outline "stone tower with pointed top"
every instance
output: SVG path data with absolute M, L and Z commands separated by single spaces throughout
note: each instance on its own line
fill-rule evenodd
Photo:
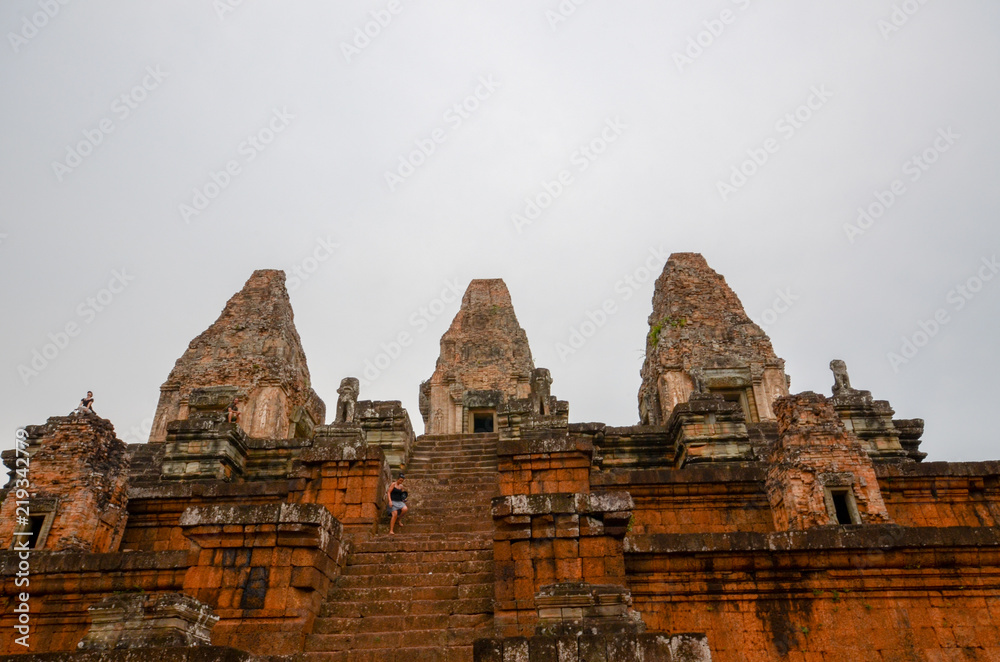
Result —
M 542 382 L 547 375 L 536 374 L 527 338 L 516 317 L 507 287 L 502 279 L 478 279 L 472 281 L 463 296 L 461 307 L 440 342 L 440 353 L 433 376 L 420 387 L 420 407 L 427 434 L 450 434 L 494 431 L 496 409 L 510 400 L 531 398 L 533 381 Z
M 326 406 L 310 386 L 310 376 L 300 338 L 294 325 L 292 310 L 285 284 L 285 273 L 279 270 L 256 270 L 242 289 L 229 300 L 218 319 L 190 343 L 163 384 L 150 437 L 151 442 L 164 441 L 170 421 L 188 419 L 191 394 L 197 390 L 200 396 L 225 389 L 225 398 L 240 397 L 241 426 L 249 436 L 261 438 L 289 438 L 310 436 L 315 426 L 324 424 Z
M 776 398 L 788 395 L 788 381 L 784 371 L 784 361 L 775 355 L 768 337 L 746 314 L 741 303 L 724 278 L 710 268 L 702 255 L 695 253 L 675 253 L 670 256 L 655 286 L 646 345 L 646 357 L 641 371 L 642 383 L 639 393 L 640 420 L 645 424 L 663 424 L 677 405 L 688 401 L 693 393 L 715 393 L 740 404 L 747 422 L 775 421 L 772 403 Z

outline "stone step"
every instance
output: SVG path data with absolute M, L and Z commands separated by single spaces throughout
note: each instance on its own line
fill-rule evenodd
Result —
M 316 619 L 313 634 L 347 634 L 359 632 L 367 632 L 371 633 L 393 631 L 446 629 L 453 628 L 482 628 L 491 624 L 493 615 L 487 614 L 430 614 L 424 615 L 390 616 L 374 616 L 362 618 L 320 617 Z
M 415 471 L 407 475 L 408 479 L 426 481 L 430 484 L 439 486 L 448 485 L 457 485 L 479 483 L 496 483 L 498 474 L 496 470 L 476 469 L 463 469 L 445 473 L 428 470 Z
M 481 521 L 492 522 L 491 507 L 493 495 L 468 495 L 453 499 L 440 495 L 430 497 L 412 496 L 406 503 L 408 507 L 404 518 L 411 518 L 419 513 L 428 516 L 436 516 L 442 519 L 452 520 L 457 518 L 468 521 Z
M 479 482 L 497 481 L 498 473 L 495 463 L 493 466 L 474 465 L 462 466 L 431 466 L 424 468 L 410 468 L 406 473 L 409 483 L 414 484 L 418 481 L 422 483 L 427 482 L 431 485 L 437 485 L 440 479 L 459 478 L 465 478 L 469 483 L 471 478 Z
M 469 459 L 475 459 L 479 458 L 490 459 L 498 457 L 497 451 L 495 447 L 455 447 L 451 448 L 413 447 L 411 450 L 411 462 L 413 458 L 422 458 L 424 462 L 430 459 L 439 459 L 443 460 L 464 458 Z
M 497 460 L 486 458 L 459 458 L 444 460 L 430 460 L 423 461 L 418 458 L 410 458 L 410 463 L 406 466 L 407 470 L 406 475 L 414 478 L 417 473 L 428 472 L 426 473 L 436 472 L 440 474 L 451 473 L 457 471 L 463 472 L 470 469 L 497 470 Z
M 427 496 L 443 498 L 456 498 L 465 499 L 473 497 L 491 498 L 500 493 L 495 474 L 488 481 L 466 482 L 444 479 L 441 484 L 429 485 L 422 485 L 420 489 L 407 490 L 411 496 Z
M 492 562 L 492 545 L 485 547 L 455 551 L 395 551 L 366 553 L 357 555 L 351 559 L 343 571 L 343 576 L 368 574 L 372 574 L 371 566 L 381 567 L 384 573 L 411 573 L 445 572 L 450 571 L 446 566 L 436 567 L 440 564 L 465 564 L 469 562 Z
M 333 651 L 364 649 L 389 649 L 434 647 L 471 645 L 474 640 L 483 636 L 482 631 L 469 628 L 455 629 L 413 630 L 390 632 L 365 632 L 341 634 L 318 634 L 306 635 L 305 651 Z M 400 657 L 400 660 L 408 659 Z
M 444 459 L 458 457 L 498 457 L 496 445 L 472 446 L 425 446 L 415 446 L 411 448 L 411 457 L 416 456 L 421 456 Z
M 489 469 L 496 472 L 498 465 L 498 459 L 475 457 L 455 457 L 453 458 L 445 458 L 439 459 L 435 458 L 427 459 L 411 458 L 404 471 L 408 477 L 416 471 L 427 471 L 442 468 L 457 469 Z M 454 463 L 472 463 L 479 466 L 454 467 Z
M 466 543 L 461 549 L 433 547 L 427 548 L 431 543 L 408 542 L 405 534 L 397 534 L 393 539 L 398 539 L 396 545 L 370 545 L 358 550 L 349 559 L 343 572 L 350 574 L 357 568 L 370 565 L 408 563 L 446 563 L 472 561 L 485 561 L 492 560 L 493 543 L 474 542 Z
M 404 535 L 418 533 L 430 533 L 438 531 L 458 532 L 463 531 L 467 531 L 476 533 L 492 531 L 493 529 L 492 525 L 479 523 L 475 524 L 464 524 L 460 523 L 450 524 L 439 524 L 423 522 L 407 522 L 402 529 L 395 531 L 395 535 Z M 384 527 L 380 527 L 380 532 L 389 532 L 388 523 Z
M 356 586 L 362 588 L 372 588 L 380 586 L 403 586 L 405 578 L 414 577 L 425 577 L 431 574 L 442 575 L 475 575 L 481 578 L 485 576 L 493 577 L 493 561 L 488 559 L 467 559 L 463 561 L 429 561 L 419 562 L 405 561 L 390 565 L 373 563 L 351 566 L 354 571 L 344 574 L 337 578 L 335 588 Z M 475 583 L 471 581 L 459 583 Z
M 351 572 L 340 575 L 330 590 L 353 587 L 366 588 L 401 586 L 434 586 L 468 584 L 492 580 L 494 573 L 492 562 L 481 559 L 469 559 L 464 561 L 456 561 L 417 562 L 405 560 L 389 565 L 370 564 L 353 566 Z M 463 579 L 458 575 L 469 575 L 469 579 Z M 471 570 L 459 570 L 467 565 Z
M 437 447 L 430 445 L 422 445 L 418 444 L 411 448 L 412 456 L 424 455 L 428 457 L 443 458 L 473 456 L 481 454 L 487 457 L 497 457 L 497 444 L 487 444 L 471 446 Z
M 450 480 L 450 484 L 458 486 L 464 484 L 470 489 L 478 486 L 498 482 L 498 471 L 490 469 L 473 469 L 467 468 L 459 471 L 440 472 L 430 469 L 407 472 L 406 490 L 412 492 L 420 490 L 425 491 L 429 489 L 440 489 L 443 480 Z
M 443 497 L 434 497 L 433 500 L 426 501 L 420 498 L 412 498 L 406 502 L 408 507 L 405 518 L 411 520 L 418 515 L 425 517 L 435 517 L 443 520 L 459 519 L 465 521 L 481 521 L 492 522 L 490 500 L 481 498 L 473 502 L 471 498 L 447 499 Z
M 442 434 L 424 434 L 416 437 L 416 442 L 427 441 L 438 441 L 465 440 L 469 439 L 474 440 L 486 440 L 499 441 L 499 433 L 493 433 L 464 433 Z
M 492 560 L 493 543 L 469 543 L 460 549 L 428 548 L 428 544 L 415 542 L 408 544 L 406 534 L 398 534 L 392 538 L 399 540 L 396 546 L 369 546 L 359 550 L 350 558 L 344 572 L 348 574 L 352 573 L 354 568 L 382 563 L 442 563 Z
M 492 460 L 499 459 L 495 448 L 478 448 L 472 449 L 468 448 L 454 449 L 412 448 L 410 462 L 417 460 L 424 462 L 441 460 L 445 461 L 461 459 L 470 460 L 482 459 L 485 460 Z
M 308 652 L 293 656 L 286 662 L 452 662 L 473 662 L 473 646 L 432 647 L 402 647 L 394 649 L 376 649 L 327 652 Z M 484 634 L 480 636 L 489 636 Z
M 478 474 L 454 473 L 448 474 L 434 474 L 430 473 L 412 481 L 406 490 L 412 494 L 429 494 L 450 495 L 459 493 L 470 494 L 475 494 L 480 492 L 498 490 L 498 474 L 494 472 L 483 472 Z
M 422 482 L 429 479 L 432 485 L 437 484 L 437 480 L 461 477 L 469 478 L 474 477 L 485 483 L 488 479 L 496 480 L 498 473 L 496 467 L 472 465 L 468 466 L 458 466 L 430 467 L 423 469 L 411 468 L 406 474 L 409 481 L 414 482 L 418 480 Z
M 422 457 L 425 459 L 437 459 L 474 458 L 481 457 L 485 459 L 498 457 L 496 446 L 441 448 L 425 447 L 414 447 L 411 451 L 411 460 L 415 457 Z
M 355 540 L 354 545 L 354 552 L 358 554 L 396 552 L 455 552 L 488 549 L 493 550 L 493 533 L 481 532 L 463 534 L 455 531 L 443 533 L 416 533 L 404 536 L 392 536 L 387 533 L 372 535 L 368 540 Z
M 472 598 L 449 600 L 410 600 L 363 602 L 340 600 L 332 600 L 325 603 L 321 609 L 320 616 L 325 617 L 352 618 L 366 618 L 374 616 L 399 616 L 420 615 L 493 614 L 493 597 L 478 597 Z
M 453 583 L 462 580 L 461 576 L 453 573 L 445 577 L 442 584 L 429 584 L 430 579 L 438 579 L 441 575 L 423 575 L 399 576 L 399 578 L 412 577 L 414 584 L 400 584 L 368 586 L 341 586 L 332 590 L 328 598 L 331 604 L 339 602 L 388 602 L 449 601 L 482 598 L 492 598 L 494 593 L 493 573 L 483 573 L 475 576 L 481 577 L 485 574 L 490 578 L 488 582 Z M 380 578 L 376 575 L 370 575 L 363 578 L 374 584 L 379 582 Z
M 405 522 L 431 521 L 440 522 L 453 522 L 484 523 L 492 526 L 491 507 L 487 504 L 470 505 L 462 502 L 428 504 L 418 501 L 408 503 L 408 509 L 403 518 Z
M 446 477 L 450 474 L 454 473 L 462 475 L 467 474 L 478 476 L 482 476 L 485 474 L 491 474 L 496 475 L 498 472 L 497 463 L 481 466 L 453 467 L 448 467 L 447 470 L 442 470 L 432 462 L 425 465 L 417 464 L 410 464 L 405 472 L 408 479 L 415 480 L 418 474 L 425 474 L 430 477 Z
M 457 446 L 451 447 L 447 446 L 437 447 L 429 445 L 416 445 L 410 449 L 412 455 L 423 455 L 429 457 L 443 458 L 485 456 L 486 457 L 497 457 L 497 444 L 483 444 L 485 445 L 465 446 Z

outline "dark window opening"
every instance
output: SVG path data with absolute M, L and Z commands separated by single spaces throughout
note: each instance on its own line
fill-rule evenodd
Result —
M 28 548 L 35 549 L 37 545 L 45 520 L 45 515 L 40 516 L 31 516 L 29 524 L 30 524 L 28 542 Z
M 721 395 L 725 401 L 738 404 L 743 412 L 745 418 L 748 422 L 752 420 L 746 393 L 744 389 L 710 389 L 710 393 Z
M 837 523 L 844 525 L 853 523 L 850 510 L 848 503 L 848 496 L 846 492 L 842 491 L 831 492 L 832 499 L 834 506 L 836 515 Z
M 494 417 L 492 412 L 487 412 L 483 413 L 473 413 L 473 433 L 492 433 L 494 430 Z

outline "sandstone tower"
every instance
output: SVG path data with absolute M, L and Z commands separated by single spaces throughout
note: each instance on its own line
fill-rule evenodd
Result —
M 678 253 L 670 256 L 661 276 L 656 281 L 646 345 L 646 358 L 641 371 L 642 383 L 639 394 L 640 419 L 643 423 L 656 425 L 666 421 L 674 407 L 689 400 L 691 394 L 719 393 L 727 400 L 739 403 L 748 421 L 776 420 L 772 405 L 774 400 L 788 394 L 788 379 L 784 372 L 784 361 L 776 356 L 768 338 L 761 328 L 749 319 L 737 297 L 723 278 L 711 269 L 700 254 Z
M 441 350 L 434 373 L 420 388 L 420 410 L 428 434 L 451 434 L 467 432 L 494 432 L 497 428 L 496 412 L 516 400 L 531 400 L 534 412 L 544 414 L 549 402 L 549 387 L 552 381 L 547 369 L 535 369 L 525 332 L 518 323 L 507 287 L 501 279 L 480 279 L 471 281 L 463 297 L 460 309 L 440 343 Z
M 242 289 L 228 301 L 221 315 L 210 327 L 191 342 L 161 387 L 161 392 L 149 441 L 165 441 L 167 422 L 188 419 L 190 394 L 195 389 L 223 387 L 231 389 L 222 396 L 229 399 L 241 397 L 243 427 L 249 435 L 262 438 L 309 437 L 316 426 L 324 423 L 325 405 L 311 387 L 308 367 L 299 336 L 295 328 L 283 271 L 259 270 L 254 272 Z

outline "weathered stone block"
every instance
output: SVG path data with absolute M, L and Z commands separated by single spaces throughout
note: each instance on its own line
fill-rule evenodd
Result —
M 83 651 L 98 651 L 120 649 L 153 648 L 179 646 L 206 646 L 211 644 L 211 631 L 218 619 L 209 606 L 189 596 L 177 593 L 155 595 L 138 594 L 110 596 L 90 607 L 91 627 L 77 648 Z

